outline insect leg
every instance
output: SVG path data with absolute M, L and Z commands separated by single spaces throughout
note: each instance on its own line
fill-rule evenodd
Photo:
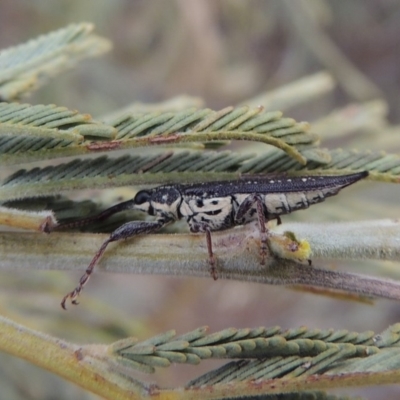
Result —
M 206 241 L 209 259 L 210 269 L 210 273 L 213 279 L 216 280 L 218 279 L 217 271 L 216 266 L 216 262 L 213 251 L 212 246 L 211 230 L 207 223 L 201 222 L 195 222 L 197 223 L 192 223 L 191 228 L 191 232 L 201 232 L 206 234 Z
M 254 205 L 256 205 L 256 209 L 259 226 L 260 232 L 261 249 L 260 250 L 261 260 L 261 264 L 265 264 L 265 258 L 267 246 L 267 231 L 265 226 L 266 220 L 263 203 L 261 197 L 257 194 L 251 194 L 241 203 L 238 209 L 234 218 L 238 223 L 242 223 L 245 218 L 247 213 L 253 209 Z
M 83 288 L 87 283 L 96 265 L 106 249 L 109 243 L 120 240 L 125 239 L 141 234 L 148 234 L 157 231 L 170 222 L 170 220 L 161 219 L 153 222 L 138 221 L 134 221 L 126 223 L 118 228 L 110 234 L 110 236 L 101 246 L 91 261 L 84 274 L 80 279 L 79 284 L 75 289 L 67 294 L 62 300 L 61 304 L 62 308 L 66 309 L 65 303 L 70 298 L 73 305 L 79 304 L 76 300 Z
M 210 273 L 213 279 L 217 281 L 218 277 L 216 269 L 214 254 L 212 249 L 212 245 L 211 232 L 208 226 L 205 229 L 207 246 L 209 258 L 210 268 Z

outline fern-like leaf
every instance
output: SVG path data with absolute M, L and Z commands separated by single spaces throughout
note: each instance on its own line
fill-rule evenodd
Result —
M 21 45 L 0 51 L 0 101 L 14 101 L 33 90 L 37 88 L 53 76 L 70 67 L 83 57 L 96 56 L 110 49 L 110 43 L 105 39 L 92 35 L 93 25 L 88 23 L 80 24 L 73 24 L 57 31 L 39 37 Z

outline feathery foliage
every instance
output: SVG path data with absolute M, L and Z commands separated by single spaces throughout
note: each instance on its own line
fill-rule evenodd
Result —
M 400 157 L 383 151 L 328 149 L 321 147 L 319 136 L 310 130 L 309 124 L 284 117 L 280 111 L 269 111 L 249 100 L 248 104 L 218 110 L 189 106 L 178 110 L 152 109 L 131 110 L 95 120 L 89 115 L 58 106 L 21 104 L 17 100 L 82 58 L 100 54 L 109 48 L 109 42 L 92 34 L 91 24 L 75 24 L 0 53 L 0 147 L 0 165 L 8 168 L 0 188 L 0 224 L 7 227 L 0 233 L 1 268 L 82 268 L 82 260 L 98 248 L 98 236 L 79 232 L 79 242 L 69 234 L 52 234 L 49 238 L 40 233 L 9 231 L 8 227 L 43 231 L 45 226 L 59 219 L 95 214 L 102 206 L 91 200 L 79 201 L 68 197 L 71 191 L 161 184 L 175 182 L 198 182 L 239 178 L 244 175 L 260 175 L 283 173 L 289 176 L 339 174 L 369 170 L 369 180 L 396 183 L 400 182 Z M 372 384 L 397 383 L 400 375 L 400 325 L 394 325 L 381 334 L 301 328 L 284 330 L 279 328 L 227 329 L 211 334 L 203 327 L 177 337 L 174 330 L 140 342 L 132 338 L 123 339 L 108 345 L 74 345 L 29 329 L 0 317 L 0 349 L 51 371 L 93 392 L 110 399 L 152 398 L 189 399 L 251 398 L 310 399 L 340 399 L 320 391 L 328 388 Z M 314 227 L 304 224 L 294 225 L 288 233 L 285 227 L 270 227 L 269 260 L 264 271 L 258 265 L 258 249 L 251 230 L 238 230 L 216 234 L 213 238 L 223 248 L 216 247 L 222 278 L 286 285 L 304 285 L 311 289 L 338 290 L 347 295 L 377 296 L 400 300 L 400 286 L 398 282 L 303 265 L 309 256 L 308 248 L 320 257 L 400 261 L 398 248 L 399 222 L 380 220 L 367 226 L 355 223 L 336 232 L 332 226 Z M 203 276 L 209 274 L 204 262 L 204 239 L 185 234 L 171 236 L 160 234 L 133 243 L 140 251 L 120 245 L 101 267 L 105 270 Z M 207 359 L 230 359 L 227 364 L 189 381 L 182 389 L 162 389 L 133 378 L 134 370 L 149 373 L 172 364 L 198 364 Z M 313 87 L 311 78 L 283 89 L 277 98 L 270 94 L 262 98 L 269 104 L 293 104 L 312 95 L 306 88 Z M 95 232 L 109 231 L 132 215 L 114 219 L 107 225 L 90 227 Z M 333 86 L 331 77 L 321 74 L 317 77 L 325 91 Z M 295 98 L 285 103 L 292 90 L 297 92 Z M 33 167 L 25 164 L 45 161 Z

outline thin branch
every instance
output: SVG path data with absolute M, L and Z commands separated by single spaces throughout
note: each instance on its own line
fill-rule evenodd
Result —
M 295 232 L 297 237 L 302 238 L 306 238 L 310 245 L 313 257 L 329 259 L 342 259 L 363 260 L 367 259 L 382 260 L 400 261 L 400 220 L 394 219 L 381 219 L 379 220 L 355 221 L 336 223 L 285 223 L 274 228 L 274 232 L 281 233 L 287 231 L 291 231 Z
M 349 292 L 400 300 L 400 282 L 311 267 L 292 260 L 297 257 L 305 261 L 308 257 L 307 246 L 302 250 L 301 242 L 281 235 L 271 235 L 269 249 L 265 266 L 260 265 L 258 229 L 251 225 L 243 228 L 213 233 L 212 237 L 218 265 L 218 277 L 278 285 L 287 285 L 300 284 L 308 286 L 337 289 Z M 115 243 L 111 243 L 99 265 L 100 271 L 206 277 L 210 277 L 205 235 L 183 234 L 160 234 L 141 236 L 134 240 Z M 51 269 L 84 270 L 107 235 L 55 233 L 49 235 L 30 233 L 7 233 L 0 234 L 0 253 L 4 255 L 0 261 L 0 269 L 12 269 L 16 267 L 26 269 Z M 311 238 L 311 249 L 317 256 L 326 257 L 361 259 L 369 258 L 399 260 L 400 255 L 399 245 L 395 238 L 400 236 L 400 224 L 396 221 L 383 220 L 361 223 L 359 229 L 364 235 L 354 236 L 354 227 L 351 223 L 348 230 L 344 223 L 338 230 L 338 225 L 288 224 L 286 230 L 290 228 L 296 236 L 307 239 Z M 346 235 L 353 236 L 352 246 L 361 248 L 360 252 L 351 250 L 348 246 L 338 247 L 337 243 Z M 326 241 L 316 240 L 322 229 L 325 229 Z
M 207 334 L 207 329 L 200 328 L 176 338 L 173 330 L 139 343 L 133 338 L 124 339 L 109 345 L 86 345 L 80 346 L 57 339 L 17 324 L 0 316 L 0 349 L 50 371 L 106 399 L 114 400 L 137 399 L 192 399 L 215 399 L 231 397 L 292 392 L 372 384 L 397 383 L 400 375 L 398 368 L 399 351 L 397 346 L 399 325 L 394 325 L 378 336 L 371 332 L 321 331 L 304 327 L 283 331 L 278 328 L 236 329 L 232 328 L 211 334 Z M 162 389 L 154 385 L 144 385 L 132 377 L 132 368 L 144 361 L 142 371 L 148 363 L 151 372 L 154 366 L 168 366 L 175 362 L 192 362 L 207 358 L 238 358 L 241 352 L 247 353 L 247 359 L 231 362 L 192 381 L 182 388 Z M 275 352 L 279 356 L 257 357 L 257 349 L 268 353 Z M 375 364 L 381 365 L 377 370 Z
M 26 360 L 42 368 L 52 372 L 79 385 L 84 388 L 105 398 L 118 400 L 131 399 L 141 399 L 141 392 L 144 387 L 132 379 L 124 379 L 121 375 L 112 374 L 106 363 L 101 361 L 100 353 L 106 358 L 106 346 L 96 346 L 96 358 L 89 356 L 84 348 L 49 336 L 17 324 L 5 318 L 0 316 L 0 350 Z

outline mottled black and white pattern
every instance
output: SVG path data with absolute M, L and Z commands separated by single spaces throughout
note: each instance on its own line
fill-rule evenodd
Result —
M 308 208 L 309 206 L 323 201 L 328 197 L 335 195 L 343 188 L 367 176 L 369 172 L 360 172 L 352 174 L 339 176 L 315 176 L 262 178 L 192 184 L 179 184 L 160 186 L 152 189 L 139 191 L 134 198 L 114 206 L 93 217 L 80 220 L 72 223 L 60 224 L 59 227 L 78 227 L 94 221 L 102 220 L 120 211 L 130 209 L 140 210 L 156 217 L 154 221 L 131 221 L 117 228 L 103 244 L 95 255 L 82 277 L 78 286 L 64 297 L 61 304 L 64 309 L 68 297 L 74 305 L 78 296 L 89 279 L 95 266 L 109 243 L 137 235 L 155 232 L 171 222 L 182 219 L 186 220 L 192 232 L 204 232 L 206 237 L 211 276 L 217 279 L 214 254 L 212 249 L 211 232 L 230 228 L 237 225 L 243 225 L 254 221 L 258 221 L 260 231 L 261 247 L 261 263 L 263 263 L 267 240 L 265 222 L 297 210 Z
M 365 172 L 348 175 L 336 176 L 276 177 L 268 179 L 263 178 L 182 185 L 170 185 L 162 186 L 146 191 L 139 192 L 136 197 L 147 196 L 147 201 L 139 205 L 133 200 L 132 207 L 166 219 L 174 221 L 184 218 L 187 222 L 192 232 L 204 231 L 204 227 L 214 231 L 227 229 L 233 226 L 246 224 L 257 219 L 256 201 L 249 201 L 250 197 L 255 195 L 262 201 L 264 217 L 266 221 L 294 211 L 307 208 L 311 205 L 321 202 L 326 198 L 335 195 L 343 188 L 366 176 Z M 239 216 L 238 211 L 242 211 Z

